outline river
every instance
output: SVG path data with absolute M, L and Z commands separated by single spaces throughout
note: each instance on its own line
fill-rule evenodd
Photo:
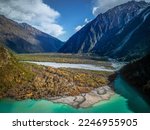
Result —
M 42 100 L 32 100 L 30 99 L 21 101 L 17 101 L 10 99 L 6 99 L 0 100 L 0 112 L 3 113 L 13 113 L 17 112 L 30 113 L 73 113 L 98 113 L 121 113 L 146 112 L 150 112 L 150 106 L 135 89 L 126 83 L 120 75 L 119 74 L 114 82 L 114 85 L 116 93 L 115 95 L 110 98 L 110 100 L 100 102 L 96 104 L 91 107 L 82 109 L 76 109 L 68 105 L 59 103 L 54 103 L 50 101 Z
M 79 64 L 67 63 L 63 63 L 49 62 L 41 62 L 27 61 L 22 61 L 24 62 L 31 63 L 39 65 L 48 66 L 56 68 L 72 68 L 79 69 L 92 70 L 101 71 L 114 72 L 115 70 L 114 69 L 110 69 L 106 68 L 103 66 L 99 66 L 88 64 Z M 112 64 L 112 68 L 114 65 L 115 64 Z

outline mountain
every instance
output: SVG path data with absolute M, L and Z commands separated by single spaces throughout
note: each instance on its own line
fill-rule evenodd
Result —
M 150 53 L 150 6 L 145 9 L 137 16 L 126 25 L 124 27 L 120 32 L 107 42 L 101 46 L 97 46 L 94 51 L 94 53 L 104 56 L 107 56 L 112 58 L 119 59 L 123 60 L 130 61 L 134 59 L 137 59 L 146 55 Z
M 64 53 L 91 53 L 98 54 L 102 56 L 106 55 L 105 54 L 105 50 L 106 51 L 110 49 L 104 46 L 109 43 L 111 39 L 112 39 L 122 31 L 125 26 L 139 14 L 142 10 L 146 8 L 149 4 L 143 1 L 138 2 L 134 1 L 131 1 L 126 3 L 109 10 L 103 14 L 99 14 L 96 18 L 85 26 L 70 38 L 65 44 L 59 51 L 59 52 Z M 110 47 L 112 46 L 110 45 L 109 45 Z
M 58 51 L 63 44 L 61 41 L 47 34 L 42 32 L 31 26 L 25 23 L 22 23 L 20 24 L 9 19 L 4 16 L 0 15 L 0 43 L 2 43 L 9 48 L 17 53 L 30 53 L 47 52 L 54 52 Z
M 144 94 L 142 95 L 147 95 L 149 98 L 150 100 L 150 54 L 148 54 L 148 55 L 141 59 L 137 61 L 133 62 L 129 64 L 124 67 L 123 68 L 121 71 L 122 74 L 125 79 L 126 80 L 132 85 L 136 88 L 142 93 Z

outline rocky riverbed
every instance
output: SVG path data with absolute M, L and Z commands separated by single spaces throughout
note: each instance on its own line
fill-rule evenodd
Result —
M 104 87 L 100 87 L 95 89 L 88 93 L 83 93 L 77 96 L 67 96 L 59 97 L 55 97 L 48 99 L 51 100 L 53 102 L 58 103 L 62 103 L 70 105 L 76 108 L 86 108 L 90 107 L 96 103 L 98 103 L 98 102 L 110 99 L 110 97 L 114 95 L 115 94 L 113 90 L 108 86 L 102 86 Z

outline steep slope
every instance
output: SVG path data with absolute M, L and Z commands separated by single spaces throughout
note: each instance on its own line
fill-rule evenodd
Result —
M 18 53 L 23 53 L 48 52 L 55 52 L 64 44 L 61 41 L 53 37 L 38 30 L 29 25 L 24 23 L 22 24 L 17 23 L 11 20 L 6 18 L 6 17 L 0 15 L 0 42 L 2 43 L 9 48 Z
M 131 1 L 126 3 L 109 10 L 105 13 L 103 14 L 99 14 L 94 20 L 89 23 L 79 31 L 70 38 L 66 43 L 59 51 L 59 52 L 66 53 L 96 53 L 100 46 L 102 46 L 106 43 L 118 33 L 121 31 L 124 26 L 136 16 L 138 15 L 141 10 L 148 6 L 148 4 L 147 3 L 142 1 L 140 2 Z
M 8 50 L 1 46 L 0 47 L 0 97 L 3 97 L 6 92 L 11 88 L 18 87 L 18 85 L 22 86 L 24 84 L 28 81 L 29 82 L 33 75 L 33 73 L 28 70 L 25 70 L 25 69 L 22 65 L 18 63 L 13 55 L 8 52 Z
M 126 25 L 120 32 L 107 42 L 102 46 L 97 46 L 94 51 L 94 49 L 92 50 L 96 53 L 103 56 L 109 56 L 109 57 L 118 59 L 130 61 L 131 60 L 142 57 L 150 53 L 150 7 L 148 7 L 144 10 L 137 16 Z
M 125 79 L 142 93 L 145 95 L 147 95 L 149 98 L 150 100 L 150 55 L 148 55 L 143 58 L 139 60 L 129 64 L 130 65 L 125 66 L 121 71 L 122 74 Z

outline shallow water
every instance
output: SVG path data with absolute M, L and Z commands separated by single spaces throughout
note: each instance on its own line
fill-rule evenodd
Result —
M 0 112 L 23 112 L 47 113 L 75 113 L 82 112 L 82 113 L 86 112 L 99 113 L 104 112 L 108 113 L 115 112 L 133 112 L 129 110 L 128 109 L 126 105 L 126 99 L 123 98 L 118 95 L 114 95 L 109 101 L 104 101 L 100 103 L 95 104 L 94 106 L 89 108 L 83 109 L 76 109 L 68 105 L 57 103 L 53 103 L 49 101 L 43 100 L 37 100 L 39 101 L 32 100 L 16 101 L 9 99 L 5 99 L 0 101 Z
M 51 101 L 41 100 L 31 100 L 17 101 L 9 99 L 4 99 L 0 101 L 0 112 L 8 112 L 12 113 L 17 112 L 19 112 L 42 113 L 82 113 L 86 112 L 91 113 L 122 113 L 141 112 L 150 112 L 150 107 L 138 93 L 131 87 L 130 87 L 119 75 L 115 81 L 115 91 L 120 94 L 116 94 L 109 100 L 100 102 L 91 107 L 84 109 L 76 109 L 68 105 L 63 104 L 59 103 L 52 103 Z

